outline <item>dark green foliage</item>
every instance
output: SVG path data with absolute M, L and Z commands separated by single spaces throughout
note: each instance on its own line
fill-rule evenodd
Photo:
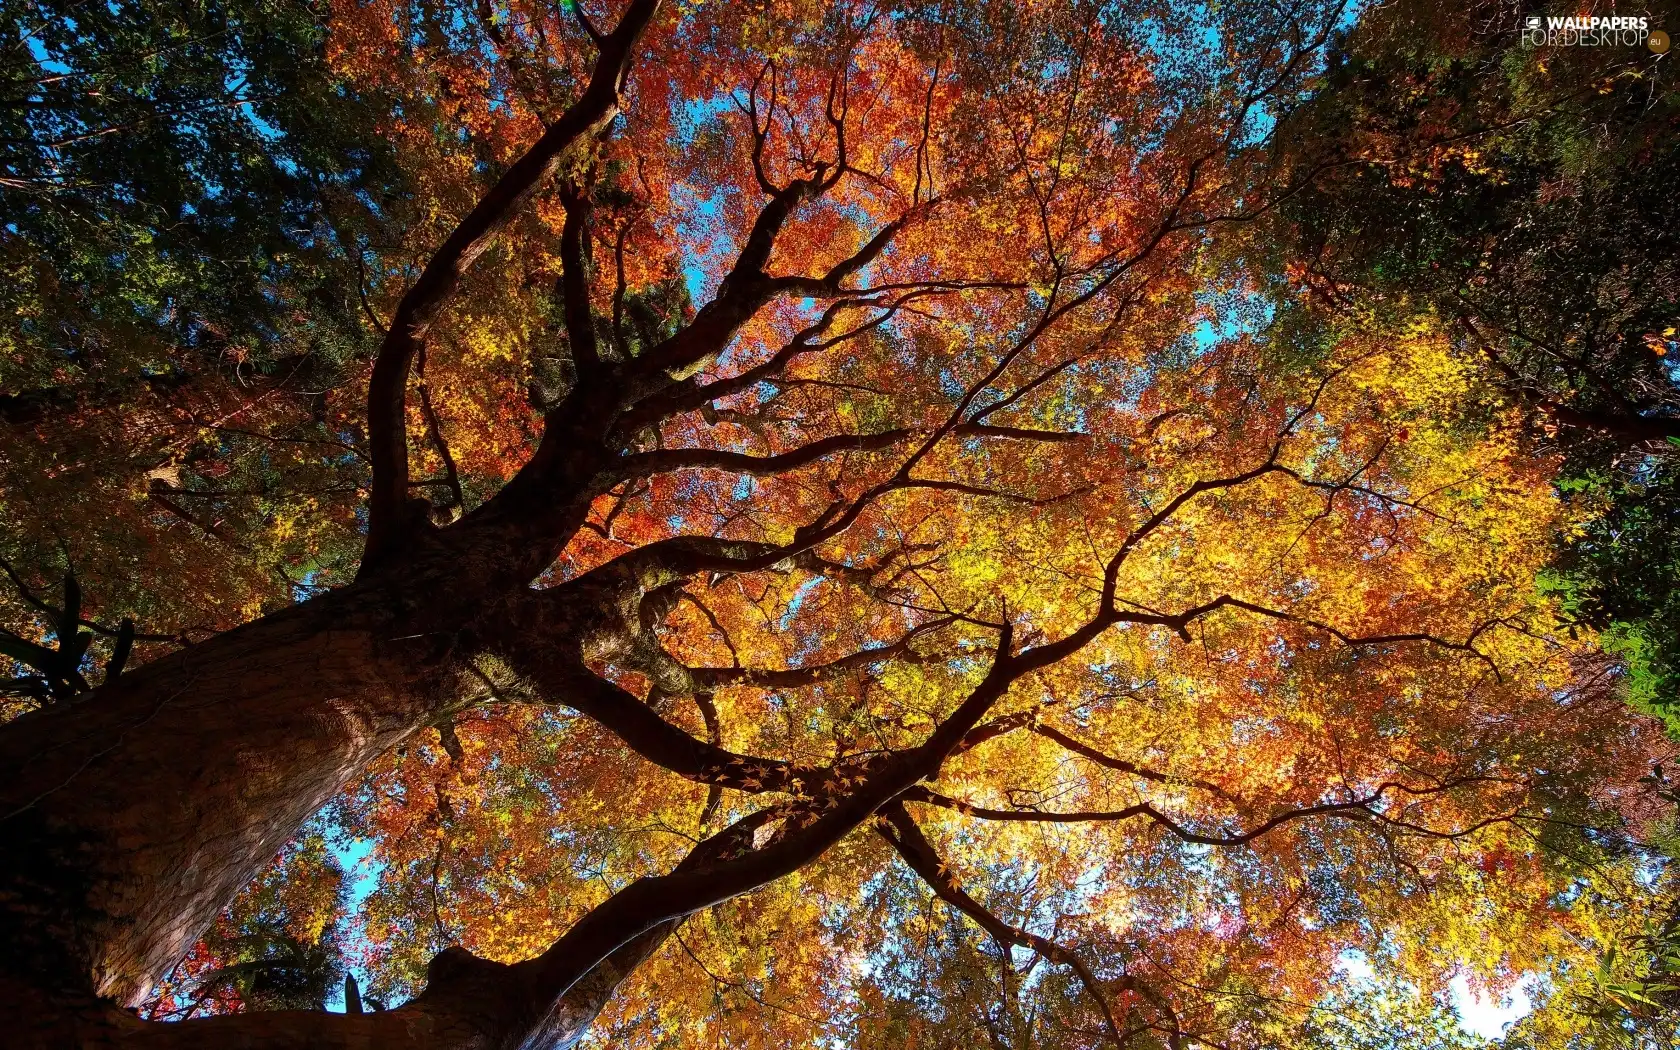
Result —
M 363 472 L 342 408 L 360 401 L 359 375 L 379 337 L 364 303 L 391 273 L 377 255 L 393 248 L 408 194 L 375 119 L 386 111 L 345 86 L 325 62 L 326 7 L 311 0 L 0 0 L 0 377 L 0 517 L 6 533 L 0 554 L 40 593 L 72 567 L 89 588 L 93 619 L 111 624 L 92 645 L 108 676 L 120 674 L 135 641 L 116 625 L 125 616 L 178 640 L 184 627 L 220 628 L 234 620 L 193 583 L 237 574 L 249 588 L 241 605 L 273 604 L 328 578 L 360 545 L 351 511 L 339 511 L 333 533 L 286 532 L 301 510 L 353 497 Z M 46 629 L 34 610 L 13 605 L 4 619 L 21 638 Z
M 1651 463 L 1644 475 L 1627 478 L 1597 473 L 1565 483 L 1567 488 L 1609 501 L 1608 509 L 1589 523 L 1583 535 L 1567 546 L 1549 583 L 1563 596 L 1568 608 L 1585 624 L 1601 631 L 1606 648 L 1621 658 L 1627 669 L 1627 698 L 1639 709 L 1664 718 L 1673 734 L 1680 738 L 1680 528 L 1680 479 L 1670 463 Z
M 1270 221 L 1250 249 L 1276 305 L 1271 331 L 1280 368 L 1310 362 L 1344 330 L 1399 330 L 1423 320 L 1445 334 L 1485 381 L 1458 409 L 1467 424 L 1484 425 L 1513 410 L 1525 422 L 1531 453 L 1562 458 L 1559 488 L 1591 517 L 1579 534 L 1564 539 L 1542 585 L 1619 660 L 1624 696 L 1680 736 L 1680 446 L 1680 340 L 1680 197 L 1673 180 L 1680 163 L 1680 98 L 1670 62 L 1636 48 L 1527 49 L 1510 27 L 1508 10 L 1480 4 L 1464 10 L 1400 0 L 1369 10 L 1333 54 L 1317 96 L 1279 126 L 1277 160 L 1312 178 Z M 1672 1044 L 1676 924 L 1672 921 L 1626 940 L 1595 974 L 1581 974 L 1566 993 L 1572 1009 L 1593 1018 L 1595 1046 L 1657 1047 Z M 1417 1045 L 1445 1039 L 1374 1039 L 1330 1024 L 1319 1038 L 1331 1045 Z M 1669 869 L 1653 860 L 1645 893 L 1670 895 Z M 1517 1050 L 1538 1045 L 1520 1025 L 1503 1044 Z
M 10 322 L 0 334 L 0 362 L 9 413 L 36 411 L 75 399 L 75 387 L 166 383 L 213 361 L 252 373 L 272 370 L 278 357 L 317 354 L 337 363 L 360 348 L 355 290 L 362 242 L 392 187 L 391 166 L 363 108 L 327 75 L 321 57 L 324 30 L 314 6 L 304 0 L 130 0 L 93 4 L 64 0 L 5 0 L 0 6 L 5 99 L 0 101 L 0 301 Z
M 1487 380 L 1479 402 L 1460 406 L 1467 419 L 1483 421 L 1512 406 L 1525 412 L 1535 453 L 1564 455 L 1563 487 L 1604 513 L 1562 551 L 1550 584 L 1626 664 L 1629 700 L 1680 730 L 1680 544 L 1675 537 L 1680 390 L 1673 362 L 1680 357 L 1680 197 L 1672 181 L 1680 163 L 1680 102 L 1668 64 L 1634 47 L 1536 50 L 1470 12 L 1445 14 L 1400 2 L 1363 19 L 1332 56 L 1318 94 L 1279 128 L 1279 161 L 1315 175 L 1285 206 L 1253 249 L 1273 275 L 1280 364 L 1297 366 L 1341 323 L 1400 327 L 1429 316 Z
M 205 985 L 210 988 L 236 991 L 247 1009 L 264 1010 L 292 1009 L 324 1010 L 329 990 L 339 983 L 336 954 L 320 943 L 305 943 L 287 935 L 258 931 L 231 940 L 226 944 L 229 951 L 253 957 L 216 970 L 206 977 Z

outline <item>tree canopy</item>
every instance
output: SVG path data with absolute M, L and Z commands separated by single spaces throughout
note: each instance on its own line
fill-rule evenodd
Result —
M 0 980 L 35 1046 L 1450 1047 L 1474 1045 L 1454 1002 L 1523 987 L 1536 1008 L 1504 1037 L 1509 1047 L 1665 1046 L 1680 972 L 1673 743 L 1650 713 L 1672 715 L 1680 552 L 1667 534 L 1675 480 L 1674 96 L 1653 50 L 1526 47 L 1504 14 L 1421 5 L 946 0 L 941 3 L 357 0 L 10 5 L 0 194 L 8 305 L 0 408 L 5 703 L 0 934 L 17 947 Z

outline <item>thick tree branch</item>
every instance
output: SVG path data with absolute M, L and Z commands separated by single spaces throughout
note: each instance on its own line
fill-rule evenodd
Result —
M 1053 443 L 1064 443 L 1088 440 L 1091 435 L 1079 432 L 1056 431 L 970 422 L 958 425 L 951 430 L 952 436 L 963 437 L 991 438 Z
M 830 304 L 816 321 L 802 330 L 767 360 L 740 373 L 704 384 L 687 381 L 647 396 L 621 418 L 618 427 L 623 432 L 632 433 L 681 412 L 694 410 L 721 399 L 743 392 L 761 381 L 774 378 L 800 356 L 831 349 L 877 328 L 891 319 L 907 304 L 937 292 L 926 290 L 909 292 L 889 302 L 868 298 L 842 298 Z M 871 319 L 846 331 L 825 339 L 820 337 L 832 327 L 844 310 L 876 308 L 880 311 Z
M 843 289 L 842 282 L 875 260 L 907 225 L 928 215 L 935 202 L 919 204 L 885 226 L 853 255 L 832 266 L 822 277 L 772 277 L 765 272 L 776 237 L 798 206 L 808 199 L 817 199 L 835 185 L 845 169 L 819 165 L 811 178 L 795 180 L 776 192 L 762 209 L 730 273 L 722 280 L 717 294 L 685 328 L 638 359 L 637 368 L 646 379 L 661 371 L 676 379 L 686 378 L 725 348 L 738 329 L 764 305 L 780 294 L 794 293 L 813 297 L 856 296 L 870 293 Z
M 662 768 L 690 780 L 751 793 L 789 789 L 799 772 L 787 761 L 739 754 L 695 737 L 665 719 L 631 693 L 593 673 L 578 660 L 545 651 L 543 642 L 531 640 L 529 644 L 503 645 L 497 653 L 548 702 L 572 707 L 614 734 L 636 754 Z
M 577 101 L 508 170 L 449 235 L 400 302 L 375 361 L 368 396 L 368 429 L 373 475 L 369 506 L 369 530 L 363 572 L 382 564 L 409 531 L 421 526 L 408 502 L 409 469 L 405 413 L 406 390 L 411 363 L 441 309 L 452 299 L 466 272 L 530 196 L 554 174 L 573 147 L 593 137 L 617 115 L 620 92 L 628 72 L 635 43 L 657 9 L 658 0 L 631 0 L 616 30 L 604 40 L 589 83 Z
M 129 1018 L 123 1046 L 160 1050 L 290 1050 L 305 1047 L 333 1050 L 436 1050 L 459 1047 L 499 1050 L 510 1047 L 573 1047 L 624 980 L 675 931 L 682 917 L 674 916 L 648 925 L 576 973 L 560 987 L 544 982 L 536 960 L 510 965 L 485 960 L 460 947 L 448 948 L 429 962 L 425 991 L 395 1010 L 356 1014 L 336 1014 L 323 1011 L 268 1011 L 144 1025 Z M 680 878 L 751 849 L 754 833 L 783 814 L 774 807 L 752 813 L 696 846 L 667 878 Z
M 691 668 L 687 671 L 699 685 L 708 688 L 729 685 L 744 685 L 768 689 L 793 688 L 808 685 L 859 667 L 867 667 L 892 658 L 905 659 L 915 656 L 910 646 L 919 636 L 936 631 L 954 622 L 951 618 L 943 618 L 915 626 L 896 642 L 861 650 L 820 664 L 779 670 L 737 667 L 713 667 Z
M 1541 405 L 1543 410 L 1563 426 L 1592 430 L 1631 446 L 1671 446 L 1673 441 L 1680 440 L 1680 418 L 1655 416 L 1644 416 L 1628 413 L 1611 413 L 1580 409 L 1552 400 L 1545 400 Z
M 581 380 L 599 365 L 599 356 L 590 297 L 590 274 L 586 259 L 586 240 L 593 208 L 587 189 L 570 182 L 563 182 L 560 193 L 565 212 L 561 242 L 562 275 L 559 284 L 562 295 L 564 324 L 573 361 Z
M 829 796 L 820 812 L 794 820 L 762 848 L 708 866 L 703 870 L 636 881 L 593 910 L 539 958 L 515 966 L 532 1002 L 557 1000 L 579 978 L 626 941 L 662 922 L 679 918 L 767 884 L 810 863 L 888 802 L 932 774 L 1018 675 L 1031 666 L 1033 661 L 1008 658 L 1013 633 L 1006 624 L 1000 636 L 998 657 L 986 677 L 921 746 L 885 762 L 844 795 Z
M 457 464 L 452 451 L 442 431 L 441 420 L 432 402 L 429 385 L 425 377 L 425 354 L 423 346 L 419 353 L 416 366 L 421 410 L 428 436 L 442 461 L 445 471 L 444 483 L 450 492 L 450 502 L 436 509 L 457 515 L 464 509 L 465 501 Z
M 671 449 L 636 454 L 621 459 L 611 470 L 615 479 L 639 477 L 685 469 L 707 468 L 754 476 L 768 476 L 806 466 L 836 453 L 873 451 L 889 448 L 901 442 L 914 432 L 901 429 L 870 435 L 838 435 L 818 440 L 789 451 L 769 456 L 757 456 L 717 449 Z

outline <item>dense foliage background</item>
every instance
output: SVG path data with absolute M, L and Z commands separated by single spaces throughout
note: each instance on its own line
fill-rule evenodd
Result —
M 627 984 L 587 1038 L 603 1046 L 1476 1046 L 1455 1012 L 1466 995 L 1521 989 L 1534 1008 L 1501 1036 L 1505 1047 L 1670 1047 L 1680 995 L 1680 901 L 1672 738 L 1680 738 L 1680 263 L 1680 105 L 1668 56 L 1637 48 L 1530 48 L 1519 41 L 1520 4 L 827 3 L 679 4 L 651 29 L 610 129 L 516 216 L 430 331 L 409 383 L 410 493 L 439 528 L 470 515 L 517 475 L 575 382 L 585 330 L 609 364 L 649 358 L 721 298 L 778 188 L 813 180 L 766 259 L 776 274 L 839 269 L 890 221 L 903 231 L 842 302 L 817 285 L 752 314 L 723 352 L 668 370 L 670 411 L 635 418 L 625 456 L 675 455 L 668 467 L 610 485 L 538 584 L 554 587 L 677 535 L 784 544 L 871 485 L 888 436 L 963 421 L 910 484 L 806 559 L 664 587 L 621 652 L 601 643 L 598 673 L 711 744 L 816 763 L 890 752 L 930 727 L 983 673 L 1004 619 L 1035 645 L 1078 629 L 1118 547 L 1131 623 L 1016 686 L 991 736 L 952 758 L 913 828 L 863 829 L 797 875 L 693 917 Z M 126 670 L 352 580 L 367 532 L 369 371 L 401 298 L 461 218 L 582 91 L 610 5 L 436 0 L 4 0 L 0 116 L 0 550 L 6 717 L 77 701 Z M 424 988 L 427 960 L 450 944 L 505 961 L 535 955 L 613 890 L 657 870 L 753 797 L 662 774 L 589 717 L 487 669 L 483 693 L 379 760 L 301 831 L 140 1009 L 159 1020 L 247 1010 L 393 1008 Z M 815 457 L 742 466 L 842 438 Z

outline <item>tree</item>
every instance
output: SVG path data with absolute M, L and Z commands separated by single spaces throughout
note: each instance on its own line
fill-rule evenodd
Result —
M 1673 266 L 1676 202 L 1665 181 L 1673 159 L 1676 94 L 1665 62 L 1648 49 L 1531 47 L 1493 4 L 1454 9 L 1399 3 L 1360 23 L 1331 51 L 1323 84 L 1296 126 L 1295 164 L 1318 165 L 1329 141 L 1344 159 L 1278 212 L 1281 228 L 1252 246 L 1268 253 L 1281 325 L 1309 360 L 1333 330 L 1419 323 L 1440 331 L 1477 380 L 1450 410 L 1472 427 L 1501 412 L 1520 412 L 1536 453 L 1561 457 L 1558 489 L 1580 508 L 1584 521 L 1556 539 L 1554 563 L 1541 577 L 1578 628 L 1598 632 L 1599 644 L 1618 659 L 1619 693 L 1634 707 L 1680 728 L 1680 679 L 1676 679 L 1676 563 L 1671 534 L 1678 397 L 1670 357 L 1680 305 Z M 1649 877 L 1610 896 L 1650 898 L 1627 911 L 1611 907 L 1596 922 L 1607 945 L 1600 959 L 1572 970 L 1562 982 L 1577 1005 L 1535 1015 L 1509 1042 L 1513 1046 L 1565 1045 L 1654 1046 L 1673 1041 L 1663 1026 L 1672 950 L 1669 856 L 1658 847 L 1645 854 Z
M 345 874 L 334 858 L 323 835 L 306 831 L 245 891 L 166 980 L 167 988 L 144 1014 L 149 1020 L 186 1018 L 202 1012 L 231 1012 L 241 1009 L 278 1010 L 290 1009 L 323 1010 L 344 984 L 344 951 L 336 942 L 335 925 L 344 904 Z
M 1599 631 L 1629 665 L 1629 696 L 1640 709 L 1672 719 L 1680 708 L 1674 666 L 1674 563 L 1664 556 L 1673 450 L 1680 437 L 1680 393 L 1670 361 L 1680 317 L 1674 243 L 1679 214 L 1667 177 L 1675 162 L 1676 91 L 1662 56 L 1636 47 L 1532 47 L 1492 4 L 1450 9 L 1399 3 L 1361 22 L 1333 49 L 1322 85 L 1279 152 L 1300 166 L 1320 166 L 1327 148 L 1341 158 L 1278 213 L 1288 231 L 1265 239 L 1284 313 L 1311 331 L 1302 313 L 1337 316 L 1356 326 L 1408 324 L 1422 318 L 1445 329 L 1467 363 L 1485 376 L 1480 393 L 1460 409 L 1472 419 L 1512 404 L 1526 414 L 1536 448 L 1566 455 L 1565 488 L 1601 516 L 1561 549 L 1554 584 L 1586 627 Z
M 353 455 L 360 399 L 351 381 L 373 348 L 364 296 L 378 296 L 382 274 L 362 257 L 404 223 L 409 192 L 373 126 L 377 108 L 328 69 L 324 30 L 309 4 L 275 3 L 8 4 L 4 9 L 7 93 L 0 144 L 6 327 L 0 361 L 4 558 L 27 591 L 51 599 L 68 571 L 81 580 L 95 653 L 108 658 L 122 617 L 135 620 L 140 654 L 229 627 L 291 600 L 292 589 L 354 562 L 360 543 L 353 518 L 363 473 L 326 455 Z M 6 610 L 22 620 L 42 610 L 23 593 L 7 593 Z
M 436 247 L 395 302 L 365 303 L 384 333 L 367 373 L 367 485 L 365 549 L 354 579 L 82 687 L 71 679 L 2 729 L 0 909 L 10 950 L 0 987 L 26 1045 L 570 1046 L 625 984 L 721 957 L 800 975 L 820 1010 L 851 951 L 911 954 L 955 988 L 990 961 L 1008 992 L 976 1021 L 999 1044 L 1036 1039 L 1038 1018 L 1061 1044 L 1259 1043 L 1310 1010 L 1350 945 L 1371 943 L 1422 976 L 1466 958 L 1490 974 L 1573 953 L 1574 869 L 1540 847 L 1561 828 L 1613 836 L 1643 805 L 1634 785 L 1662 746 L 1644 723 L 1619 714 L 1591 651 L 1558 637 L 1555 611 L 1528 586 L 1563 511 L 1509 426 L 1474 432 L 1433 422 L 1454 384 L 1449 349 L 1426 331 L 1344 342 L 1318 369 L 1271 373 L 1244 313 L 1254 288 L 1217 270 L 1219 238 L 1280 206 L 1306 184 L 1266 150 L 1301 101 L 1341 6 L 1109 9 L 1059 4 L 672 10 L 633 0 L 617 11 L 381 4 L 337 10 L 326 52 L 354 91 L 383 92 Z M 290 1009 L 147 1023 L 126 1013 L 324 804 L 365 776 L 345 806 L 384 837 L 387 900 L 417 894 L 431 923 L 381 936 L 400 1007 L 352 1015 Z M 759 990 L 762 974 L 660 982 L 619 999 L 605 1026 L 653 1033 L 700 1008 L 694 988 Z M 994 947 L 909 943 L 963 915 Z M 784 1002 L 790 1039 L 825 1020 Z M 935 897 L 943 920 L 903 921 Z M 341 446 L 316 465 L 356 470 Z

